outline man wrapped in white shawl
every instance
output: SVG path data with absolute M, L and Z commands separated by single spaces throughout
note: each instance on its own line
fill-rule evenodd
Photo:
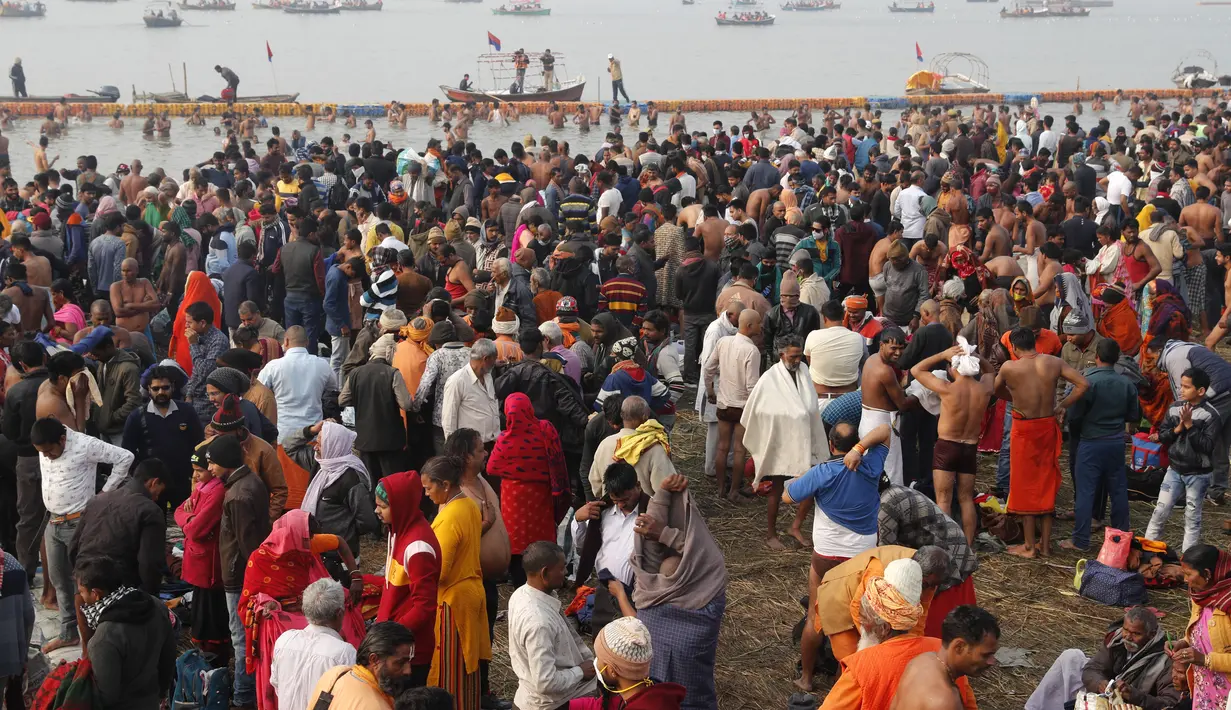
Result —
M 739 300 L 733 300 L 727 306 L 723 313 L 710 323 L 703 337 L 703 345 L 698 360 L 702 372 L 713 353 L 720 339 L 732 336 L 738 332 L 738 317 L 745 307 Z M 717 443 L 717 429 L 716 404 L 710 403 L 706 396 L 697 396 L 695 403 L 695 408 L 701 421 L 706 424 L 705 475 L 712 477 L 716 475 L 715 462 Z M 718 385 L 718 379 L 715 375 L 715 389 Z M 732 465 L 729 457 L 728 466 Z
M 740 423 L 745 429 L 743 444 L 755 463 L 755 486 L 768 477 L 773 484 L 769 495 L 767 543 L 772 550 L 784 549 L 776 534 L 776 519 L 785 481 L 802 475 L 829 455 L 829 446 L 822 422 L 816 392 L 806 367 L 801 368 L 803 350 L 800 338 L 794 334 L 780 337 L 774 344 L 780 355 L 780 361 L 768 369 L 757 381 L 744 408 Z M 798 516 L 792 531 L 798 531 L 800 522 Z

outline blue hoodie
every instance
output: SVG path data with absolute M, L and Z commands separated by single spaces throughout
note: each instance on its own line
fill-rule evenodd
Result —
M 878 530 L 878 515 L 880 502 L 879 481 L 890 449 L 884 445 L 879 445 L 868 450 L 856 471 L 852 472 L 845 468 L 842 457 L 822 462 L 788 485 L 787 492 L 792 501 L 801 502 L 813 496 L 817 505 L 832 521 L 857 534 L 864 535 L 876 534 Z

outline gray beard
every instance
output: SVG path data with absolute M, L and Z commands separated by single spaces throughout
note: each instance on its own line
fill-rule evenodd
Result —
M 874 646 L 880 644 L 883 640 L 867 629 L 860 629 L 860 639 L 856 650 L 863 650 Z

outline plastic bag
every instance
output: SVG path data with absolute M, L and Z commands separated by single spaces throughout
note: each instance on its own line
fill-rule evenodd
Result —
M 1123 570 L 1127 569 L 1127 563 L 1133 538 L 1132 531 L 1122 531 L 1109 527 L 1104 529 L 1105 537 L 1104 542 L 1099 552 L 1097 559 L 1101 564 L 1117 569 Z

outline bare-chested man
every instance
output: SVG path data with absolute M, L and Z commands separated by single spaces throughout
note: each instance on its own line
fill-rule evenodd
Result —
M 1010 288 L 1013 279 L 1024 275 L 1019 263 L 1011 256 L 997 256 L 986 262 L 985 266 L 992 275 L 993 279 L 990 285 L 999 288 Z
M 911 248 L 908 257 L 918 262 L 927 272 L 929 280 L 929 289 L 934 291 L 936 287 L 936 275 L 938 267 L 948 254 L 950 246 L 935 235 L 930 234 L 923 239 L 915 243 Z
M 891 427 L 888 456 L 885 463 L 885 473 L 895 485 L 904 485 L 900 435 L 896 432 L 900 413 L 918 406 L 918 401 L 915 397 L 906 395 L 903 386 L 904 374 L 898 369 L 897 364 L 905 346 L 906 337 L 902 329 L 892 326 L 880 332 L 880 348 L 878 353 L 868 358 L 864 365 L 861 383 L 863 396 L 859 435 L 863 436 L 881 424 L 889 423 Z
M 889 710 L 959 710 L 967 706 L 957 682 L 963 678 L 979 677 L 994 665 L 1001 634 L 997 621 L 988 611 L 973 605 L 957 607 L 946 617 L 941 633 L 941 647 L 939 651 L 920 654 L 907 664 L 898 681 L 898 689 L 889 706 Z M 968 701 L 974 702 L 973 695 Z
M 994 372 L 989 362 L 973 354 L 973 346 L 959 344 L 918 363 L 911 370 L 911 376 L 923 386 L 937 394 L 940 400 L 938 435 L 932 464 L 936 501 L 943 511 L 951 515 L 954 487 L 956 482 L 958 502 L 961 510 L 961 522 L 968 544 L 972 545 L 977 531 L 977 514 L 973 496 L 978 459 L 977 445 L 988 403 L 993 394 Z M 931 371 L 943 363 L 949 363 L 947 381 L 933 375 Z
M 130 331 L 144 332 L 152 315 L 160 311 L 163 307 L 152 284 L 147 279 L 138 278 L 139 264 L 134 258 L 126 258 L 121 265 L 122 279 L 113 283 L 110 287 L 110 302 L 119 325 Z
M 703 205 L 699 202 L 695 202 L 680 209 L 677 215 L 676 224 L 683 227 L 689 231 L 694 230 L 704 214 Z
M 135 335 L 125 328 L 117 325 L 114 312 L 109 301 L 98 299 L 91 304 L 89 314 L 91 323 L 86 327 L 76 332 L 73 337 L 74 344 L 79 343 L 91 333 L 95 327 L 105 326 L 111 329 L 115 345 L 122 349 L 132 349 L 134 345 L 134 337 L 144 338 L 143 334 Z
M 84 358 L 75 352 L 65 351 L 52 356 L 47 362 L 48 377 L 38 388 L 35 418 L 53 417 L 73 431 L 84 432 L 87 418 L 90 412 L 90 392 L 87 378 L 82 378 L 71 384 L 72 394 L 74 401 L 71 408 L 68 401 L 70 382 L 75 375 L 84 371 L 86 366 Z
M 1061 272 L 1061 263 L 1062 249 L 1053 242 L 1045 242 L 1036 254 L 1038 277 L 1038 284 L 1033 293 L 1036 305 L 1043 311 L 1045 316 L 1050 313 L 1050 306 L 1055 305 L 1055 282 Z
M 898 220 L 891 220 L 887 233 L 887 239 L 877 240 L 869 257 L 869 284 L 875 298 L 878 312 L 882 309 L 886 288 L 883 272 L 888 258 L 888 250 L 895 243 L 900 240 L 903 234 L 903 226 Z
M 753 191 L 748 197 L 746 211 L 749 217 L 756 221 L 759 233 L 764 224 L 764 220 L 770 213 L 770 205 L 777 200 L 782 191 L 781 184 L 776 183 L 770 187 Z
M 1046 241 L 1046 230 L 1042 222 L 1034 219 L 1032 206 L 1025 200 L 1019 200 L 1014 209 L 1014 213 L 1016 218 L 1013 229 L 1012 241 L 1013 245 L 1012 252 L 1017 253 L 1031 254 Z
M 1022 516 L 1025 543 L 1008 548 L 1010 554 L 1027 558 L 1050 556 L 1050 540 L 1055 497 L 1060 485 L 1059 458 L 1061 451 L 1061 436 L 1059 419 L 1067 408 L 1082 397 L 1089 385 L 1084 377 L 1058 357 L 1039 353 L 1035 349 L 1035 333 L 1028 328 L 1017 327 L 1009 335 L 1010 348 L 1016 359 L 1004 363 L 995 380 L 996 395 L 1012 404 L 1012 425 L 1010 437 L 1010 486 L 1007 507 L 1008 513 Z M 1061 377 L 1073 385 L 1070 395 L 1056 403 L 1056 385 Z M 1041 539 L 1036 540 L 1036 525 L 1041 519 Z
M 985 265 L 993 259 L 1008 256 L 1011 252 L 1011 237 L 1008 231 L 997 222 L 992 208 L 984 207 L 979 210 L 976 215 L 976 225 L 983 235 L 983 247 L 979 258 Z
M 27 280 L 31 286 L 50 287 L 52 280 L 52 272 L 50 263 L 47 258 L 35 254 L 29 238 L 23 235 L 13 238 L 11 242 L 12 256 L 19 261 L 26 267 L 27 275 Z
M 50 326 L 54 321 L 54 313 L 49 289 L 34 287 L 28 283 L 26 265 L 10 259 L 5 279 L 6 287 L 1 293 L 11 298 L 21 315 L 21 329 L 23 333 L 42 330 L 46 326 Z
M 697 238 L 701 239 L 705 258 L 715 261 L 720 259 L 727 235 L 734 237 L 738 232 L 738 226 L 721 219 L 717 207 L 713 205 L 707 205 L 703 208 L 705 219 L 696 224 L 694 233 Z
M 176 222 L 164 221 L 160 226 L 160 232 L 164 254 L 164 263 L 156 285 L 160 300 L 171 310 L 176 309 L 183 293 L 187 277 L 186 266 L 187 250 L 181 239 L 181 228 Z

